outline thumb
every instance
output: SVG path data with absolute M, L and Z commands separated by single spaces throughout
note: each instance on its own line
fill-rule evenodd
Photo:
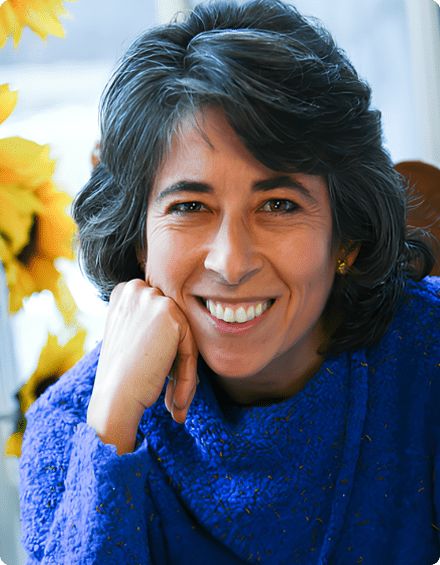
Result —
M 194 396 L 198 382 L 197 371 L 197 364 L 198 350 L 191 330 L 188 324 L 182 340 L 179 344 L 177 353 L 173 368 L 174 381 L 173 385 L 174 391 L 172 402 L 173 406 L 171 408 L 174 419 L 182 423 L 185 419 L 190 404 Z

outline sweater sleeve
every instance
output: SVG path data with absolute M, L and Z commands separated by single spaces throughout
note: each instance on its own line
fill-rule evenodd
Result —
M 151 503 L 145 495 L 145 485 L 148 472 L 148 453 L 145 441 L 136 452 L 118 457 L 115 446 L 103 444 L 94 431 L 85 421 L 90 389 L 80 391 L 86 367 L 91 367 L 83 360 L 79 366 L 68 373 L 36 402 L 27 413 L 28 421 L 20 464 L 20 490 L 23 536 L 23 545 L 28 554 L 28 565 L 72 563 L 80 565 L 101 563 L 134 565 L 140 563 L 148 565 L 151 561 L 149 554 L 146 517 Z

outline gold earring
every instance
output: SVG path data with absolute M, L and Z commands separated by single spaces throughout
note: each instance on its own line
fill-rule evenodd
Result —
M 347 264 L 345 259 L 341 260 L 340 258 L 338 261 L 338 273 L 342 275 L 343 275 L 346 273 L 347 269 Z

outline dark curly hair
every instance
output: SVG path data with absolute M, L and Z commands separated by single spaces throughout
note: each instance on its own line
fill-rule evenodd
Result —
M 328 306 L 342 311 L 344 320 L 333 337 L 329 352 L 335 354 L 347 349 L 370 345 L 379 340 L 388 328 L 407 279 L 420 280 L 430 272 L 434 264 L 434 254 L 419 232 L 408 233 L 405 226 L 407 201 L 404 179 L 394 169 L 389 155 L 383 146 L 380 111 L 371 108 L 371 89 L 358 75 L 344 53 L 318 21 L 303 17 L 296 9 L 278 0 L 254 0 L 240 6 L 233 2 L 216 1 L 196 7 L 183 23 L 176 22 L 150 30 L 139 37 L 127 51 L 104 93 L 101 105 L 101 161 L 74 202 L 73 213 L 79 228 L 80 256 L 84 270 L 107 300 L 116 283 L 144 276 L 135 251 L 145 249 L 145 230 L 148 200 L 153 177 L 169 148 L 170 140 L 184 117 L 209 105 L 223 109 L 231 126 L 253 156 L 272 170 L 322 175 L 327 182 L 332 210 L 334 239 L 344 247 L 357 246 L 361 250 L 346 276 L 337 275 Z

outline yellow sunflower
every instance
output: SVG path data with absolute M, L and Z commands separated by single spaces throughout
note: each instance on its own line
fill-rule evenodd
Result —
M 0 139 L 0 259 L 3 263 L 10 292 L 9 299 L 10 312 L 13 313 L 20 309 L 24 298 L 48 288 L 58 300 L 60 274 L 54 265 L 54 260 L 60 257 L 74 259 L 71 243 L 76 230 L 74 222 L 64 211 L 73 199 L 65 193 L 56 189 L 51 179 L 55 166 L 55 161 L 49 158 L 49 145 L 41 146 L 31 141 L 16 137 Z M 10 93 L 6 84 L 0 87 L 0 120 L 3 121 L 13 110 L 15 93 Z
M 60 346 L 56 336 L 49 335 L 47 342 L 41 352 L 37 367 L 26 384 L 22 386 L 18 394 L 20 405 L 20 417 L 17 426 L 17 431 L 11 435 L 6 444 L 5 454 L 20 457 L 22 439 L 26 424 L 25 414 L 31 405 L 49 386 L 53 384 L 78 361 L 84 356 L 84 345 L 86 337 L 86 331 L 82 329 L 78 331 L 72 339 L 65 346 Z
M 49 34 L 59 37 L 64 37 L 64 30 L 58 18 L 60 16 L 68 16 L 70 15 L 62 5 L 64 0 L 5 0 L 0 7 L 0 49 L 4 46 L 9 35 L 13 37 L 15 49 L 17 48 L 20 40 L 23 27 L 28 26 L 45 41 Z

